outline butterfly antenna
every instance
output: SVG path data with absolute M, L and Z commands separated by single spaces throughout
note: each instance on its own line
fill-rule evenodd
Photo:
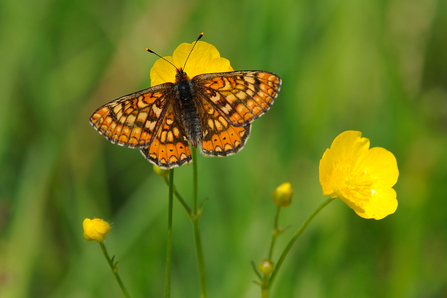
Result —
M 203 32 L 201 33 L 200 34 L 196 40 L 191 50 L 188 55 L 186 60 L 185 61 L 183 68 L 183 70 L 185 70 L 186 64 L 190 56 L 196 45 L 199 40 L 203 37 L 204 33 Z
M 176 68 L 177 71 L 177 68 L 173 63 L 161 56 L 155 52 L 148 48 L 146 48 L 146 51 L 150 53 L 154 54 L 160 58 L 164 60 Z

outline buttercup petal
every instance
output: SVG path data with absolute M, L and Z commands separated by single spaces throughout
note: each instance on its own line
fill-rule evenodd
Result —
M 321 160 L 320 159 L 319 170 L 319 176 L 320 184 L 322 185 L 323 193 L 324 196 L 330 195 L 335 192 L 334 191 L 333 187 L 334 183 L 332 181 L 332 173 L 334 166 L 333 157 L 333 153 L 330 149 L 326 149 Z
M 367 169 L 369 172 L 374 173 L 375 182 L 381 185 L 391 187 L 395 185 L 397 181 L 399 174 L 397 163 L 395 156 L 389 151 L 383 148 L 379 147 L 374 147 L 369 150 L 364 154 L 359 162 L 358 166 Z
M 397 195 L 393 188 L 386 188 L 384 189 L 377 189 L 370 200 L 368 205 L 364 208 L 363 212 L 359 212 L 355 210 L 357 214 L 361 217 L 368 219 L 374 219 L 379 220 L 395 212 L 398 206 Z
M 175 81 L 176 70 L 171 64 L 166 61 L 162 59 L 158 59 L 154 64 L 154 65 L 151 69 L 150 73 L 151 81 L 151 86 L 154 86 L 169 82 L 174 83 Z M 163 58 L 173 63 L 173 57 L 169 56 Z
M 346 131 L 337 136 L 333 142 L 330 149 L 333 150 L 334 157 L 336 161 L 353 161 L 359 158 L 359 156 L 369 149 L 370 143 L 368 139 L 361 137 L 361 132 L 357 131 Z

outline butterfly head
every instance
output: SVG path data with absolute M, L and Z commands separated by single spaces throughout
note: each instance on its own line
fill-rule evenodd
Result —
M 187 72 L 184 72 L 183 68 L 177 68 L 177 72 L 175 77 L 177 82 L 181 80 L 187 80 L 189 79 L 186 73 Z

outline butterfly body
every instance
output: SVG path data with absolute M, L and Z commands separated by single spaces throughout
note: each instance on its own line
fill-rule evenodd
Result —
M 151 162 L 161 168 L 169 169 L 188 163 L 192 160 L 188 142 L 197 148 L 200 144 L 202 154 L 214 156 L 228 156 L 240 151 L 244 146 L 251 130 L 251 122 L 262 115 L 270 108 L 277 96 L 281 85 L 281 79 L 275 74 L 264 71 L 235 71 L 229 72 L 200 74 L 190 79 L 183 70 L 178 68 L 175 83 L 166 83 L 148 88 L 119 98 L 100 107 L 91 115 L 90 122 L 95 129 L 113 143 L 132 148 L 139 148 L 144 156 Z
M 180 104 L 181 115 L 177 116 L 183 118 L 183 122 L 185 127 L 188 140 L 196 149 L 201 138 L 201 126 L 198 111 L 197 104 L 194 99 L 196 98 L 195 90 L 197 89 L 187 75 L 182 69 L 177 69 L 176 82 L 174 85 L 175 97 Z

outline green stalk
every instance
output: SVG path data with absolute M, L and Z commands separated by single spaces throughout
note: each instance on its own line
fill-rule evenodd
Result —
M 277 237 L 279 234 L 280 233 L 278 224 L 280 211 L 281 210 L 281 206 L 277 206 L 275 215 L 273 231 L 272 235 L 272 239 L 269 253 L 268 258 L 269 261 L 272 261 L 272 258 L 274 247 Z
M 190 214 L 192 213 L 191 209 L 183 198 L 177 190 L 175 186 L 175 185 L 173 186 L 174 190 L 174 194 L 186 210 L 188 214 Z M 169 187 L 169 179 L 166 177 L 164 177 L 164 180 L 168 187 Z
M 334 200 L 331 198 L 322 203 L 308 218 L 299 228 L 294 235 L 285 248 L 280 257 L 276 265 L 275 264 L 275 269 L 270 278 L 268 283 L 262 285 L 262 297 L 269 297 L 269 292 L 278 273 L 284 261 L 293 245 L 305 229 L 317 214 L 326 206 Z
M 197 165 L 198 161 L 196 148 L 191 148 L 193 160 L 193 213 L 190 213 L 190 218 L 193 224 L 194 234 L 198 263 L 199 275 L 201 291 L 201 298 L 207 298 L 206 279 L 206 274 L 203 251 L 200 232 L 199 225 L 199 220 L 201 212 L 201 207 L 198 211 L 198 176 Z
M 166 261 L 165 284 L 165 297 L 168 298 L 170 297 L 171 275 L 172 253 L 172 246 L 173 232 L 172 228 L 173 208 L 174 180 L 174 169 L 171 169 L 169 173 L 169 192 L 168 215 L 168 222 L 167 245 Z
M 113 264 L 113 260 L 109 257 L 107 250 L 105 246 L 102 242 L 99 242 L 100 246 L 107 261 L 118 283 L 123 293 L 126 298 L 130 298 L 130 296 L 121 279 L 118 273 L 118 268 Z
M 198 162 L 197 157 L 197 149 L 193 147 L 191 148 L 192 150 L 191 151 L 193 159 L 193 206 L 194 214 L 197 214 L 197 210 L 198 192 L 198 173 L 197 166 Z

